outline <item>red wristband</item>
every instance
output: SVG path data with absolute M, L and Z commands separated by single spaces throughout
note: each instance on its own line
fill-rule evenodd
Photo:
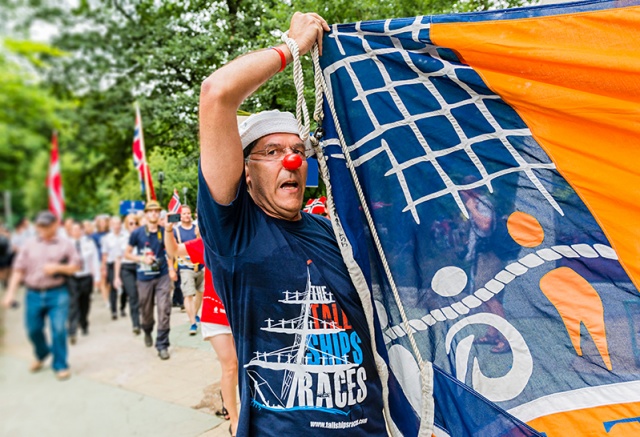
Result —
M 279 71 L 280 72 L 281 72 L 286 68 L 287 64 L 286 57 L 283 51 L 277 47 L 269 47 L 274 50 L 279 54 L 281 61 L 281 67 Z

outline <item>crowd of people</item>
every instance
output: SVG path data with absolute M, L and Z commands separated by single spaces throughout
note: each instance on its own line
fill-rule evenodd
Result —
M 151 348 L 156 320 L 155 346 L 161 360 L 169 359 L 170 310 L 179 286 L 190 326 L 189 334 L 196 334 L 200 321 L 203 337 L 210 341 L 220 360 L 223 376 L 221 385 L 232 436 L 301 434 L 324 435 L 322 428 L 349 429 L 350 435 L 387 435 L 383 404 L 383 382 L 380 377 L 381 359 L 374 347 L 377 325 L 371 323 L 373 311 L 354 286 L 328 219 L 302 211 L 310 145 L 309 140 L 301 138 L 297 121 L 291 113 L 268 111 L 252 115 L 238 127 L 235 116 L 240 105 L 259 87 L 292 62 L 292 46 L 303 56 L 316 42 L 322 52 L 322 34 L 330 28 L 318 14 L 295 14 L 290 22 L 289 43 L 244 55 L 214 72 L 202 85 L 200 100 L 200 130 L 201 152 L 198 199 L 200 222 L 192 220 L 192 209 L 184 205 L 179 218 L 164 216 L 157 201 L 147 201 L 143 215 L 125 216 L 123 228 L 120 218 L 97 217 L 93 223 L 68 221 L 60 232 L 55 217 L 47 211 L 39 214 L 35 222 L 37 236 L 18 246 L 3 305 L 12 306 L 20 282 L 27 287 L 27 326 L 36 356 L 32 370 L 39 370 L 48 354 L 54 354 L 53 368 L 60 380 L 70 377 L 66 359 L 67 331 L 71 343 L 77 341 L 76 330 L 88 335 L 91 289 L 98 288 L 114 320 L 125 315 L 127 302 L 134 336 L 144 333 L 144 344 Z M 52 346 L 47 346 L 42 329 L 45 314 L 57 321 L 52 333 Z M 236 408 L 236 383 L 240 394 L 240 410 Z
M 190 325 L 189 335 L 196 335 L 199 328 L 205 341 L 210 341 L 222 365 L 224 375 L 221 394 L 228 403 L 217 413 L 237 425 L 236 396 L 237 364 L 233 342 L 223 306 L 215 293 L 210 275 L 205 276 L 202 241 L 190 207 L 184 204 L 172 223 L 166 223 L 169 217 L 156 200 L 146 202 L 145 211 L 129 214 L 124 217 L 100 215 L 93 220 L 80 221 L 68 218 L 61 223 L 50 211 L 39 212 L 33 224 L 28 218 L 20 219 L 12 232 L 0 225 L 0 281 L 6 290 L 2 303 L 5 308 L 18 307 L 17 292 L 21 284 L 25 286 L 25 316 L 28 336 L 33 346 L 35 358 L 29 369 L 34 373 L 44 368 L 45 360 L 52 355 L 52 368 L 60 381 L 71 377 L 67 347 L 78 343 L 78 334 L 89 336 L 91 305 L 99 306 L 92 311 L 107 309 L 112 320 L 129 318 L 133 336 L 143 335 L 144 346 L 151 347 L 154 343 L 153 333 L 156 322 L 155 344 L 160 360 L 169 360 L 169 340 L 171 309 L 178 306 L 185 312 Z M 199 255 L 184 250 L 192 243 L 200 244 Z M 46 318 L 50 321 L 50 341 L 45 336 Z

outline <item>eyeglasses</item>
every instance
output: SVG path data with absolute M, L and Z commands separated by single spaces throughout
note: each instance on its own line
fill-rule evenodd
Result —
M 306 154 L 305 149 L 303 145 L 291 147 L 284 147 L 273 145 L 274 146 L 269 146 L 262 150 L 249 153 L 249 156 L 254 155 L 260 155 L 264 157 L 259 160 L 264 160 L 275 161 L 280 160 L 290 153 L 297 155 L 301 157 L 303 161 L 306 160 Z
M 135 222 L 128 222 L 128 225 L 136 225 L 139 223 Z

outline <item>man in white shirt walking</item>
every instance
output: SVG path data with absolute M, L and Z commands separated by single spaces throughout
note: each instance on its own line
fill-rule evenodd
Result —
M 140 314 L 139 299 L 136 280 L 137 263 L 124 257 L 124 254 L 128 245 L 130 235 L 138 226 L 138 218 L 133 214 L 128 214 L 124 220 L 124 230 L 127 236 L 126 240 L 121 241 L 121 249 L 123 256 L 116 258 L 114 265 L 114 283 L 117 289 L 122 289 L 126 297 L 129 301 L 130 315 L 132 326 L 132 331 L 134 335 L 140 335 L 141 331 L 140 324 Z M 137 251 L 132 254 L 137 256 Z
M 77 340 L 77 329 L 79 324 L 83 335 L 87 335 L 89 326 L 88 317 L 91 301 L 91 294 L 94 288 L 98 289 L 101 277 L 101 271 L 97 247 L 92 239 L 84 234 L 82 226 L 79 222 L 74 222 L 70 228 L 70 238 L 81 260 L 81 270 L 69 277 L 68 284 L 70 296 L 70 300 L 68 324 L 68 334 L 70 343 L 75 344 Z
M 105 235 L 101 239 L 102 266 L 107 275 L 107 285 L 109 288 L 109 301 L 113 321 L 118 318 L 118 300 L 119 290 L 121 290 L 119 281 L 115 280 L 120 278 L 115 273 L 115 264 L 117 259 L 123 256 L 123 247 L 129 239 L 129 234 L 122 229 L 122 222 L 119 216 L 115 216 L 110 219 L 109 227 L 110 231 Z M 120 293 L 120 313 L 121 317 L 126 317 L 125 309 L 127 297 L 125 293 Z

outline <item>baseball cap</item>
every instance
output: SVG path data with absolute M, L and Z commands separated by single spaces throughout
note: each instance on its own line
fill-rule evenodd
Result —
M 300 135 L 296 118 L 291 112 L 282 112 L 278 110 L 270 110 L 251 115 L 239 125 L 239 131 L 242 144 L 244 150 L 255 141 L 267 135 L 278 133 L 288 133 Z M 313 154 L 310 140 L 306 139 L 305 145 L 308 155 Z
M 144 210 L 146 212 L 152 210 L 162 210 L 162 208 L 158 201 L 154 200 L 150 200 L 150 201 L 146 203 Z
M 41 211 L 36 217 L 35 221 L 35 225 L 38 226 L 49 226 L 54 223 L 57 222 L 57 218 L 52 212 L 48 211 Z

